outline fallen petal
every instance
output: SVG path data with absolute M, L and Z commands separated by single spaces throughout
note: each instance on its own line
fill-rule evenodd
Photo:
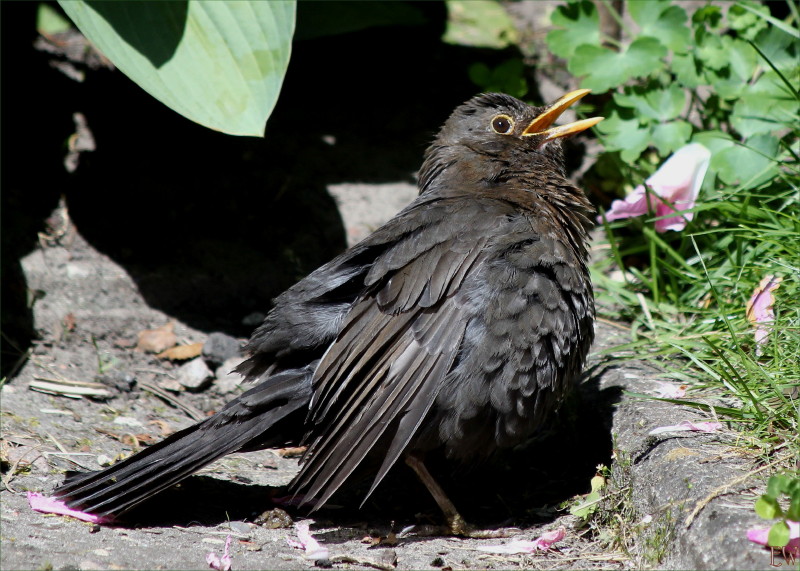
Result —
M 659 427 L 650 431 L 648 435 L 654 435 L 668 432 L 687 431 L 695 431 L 709 433 L 716 432 L 722 428 L 722 424 L 718 422 L 698 422 L 684 421 L 678 425 L 674 425 Z
M 656 397 L 678 399 L 685 397 L 687 385 L 676 385 L 672 383 L 658 381 L 659 387 L 656 391 Z
M 291 547 L 304 549 L 306 558 L 314 561 L 328 559 L 329 557 L 329 550 L 314 539 L 310 532 L 309 527 L 311 522 L 307 520 L 295 524 L 298 540 L 287 538 L 287 541 Z
M 62 501 L 57 499 L 44 496 L 36 492 L 27 492 L 27 498 L 30 506 L 33 510 L 45 513 L 50 513 L 69 516 L 84 521 L 92 523 L 102 523 L 105 521 L 103 517 L 91 514 L 70 508 Z
M 796 557 L 800 557 L 800 522 L 787 520 L 790 532 L 790 539 L 788 543 L 782 550 L 787 556 Z M 755 528 L 747 531 L 747 539 L 760 545 L 767 546 L 768 542 L 769 528 Z
M 757 356 L 762 355 L 762 347 L 766 343 L 771 331 L 770 325 L 774 320 L 774 309 L 775 297 L 772 293 L 779 288 L 782 278 L 771 275 L 767 275 L 761 281 L 752 294 L 746 305 L 746 316 L 748 320 L 756 325 L 754 335 Z
M 232 559 L 229 552 L 231 540 L 231 536 L 228 534 L 225 544 L 222 557 L 217 556 L 215 553 L 211 552 L 206 555 L 206 561 L 210 568 L 219 571 L 230 571 L 232 567 Z
M 623 200 L 614 200 L 611 205 L 609 210 L 605 213 L 605 219 L 610 221 L 645 215 L 648 211 L 647 200 L 644 186 L 639 185 Z M 602 216 L 597 216 L 597 223 L 602 223 Z
M 767 545 L 769 530 L 768 528 L 754 528 L 747 531 L 747 539 L 758 544 L 766 546 Z
M 775 297 L 772 293 L 779 288 L 782 278 L 772 275 L 768 275 L 763 278 L 759 284 L 754 290 L 752 295 L 746 305 L 746 318 L 753 323 L 762 323 L 774 320 L 774 309 Z
M 562 526 L 557 529 L 545 533 L 533 542 L 536 543 L 537 549 L 546 550 L 550 548 L 553 544 L 563 540 L 566 535 L 566 528 Z
M 513 540 L 506 544 L 498 545 L 490 545 L 477 547 L 478 550 L 491 553 L 506 554 L 531 554 L 539 550 L 544 551 L 550 549 L 553 544 L 562 540 L 566 535 L 566 529 L 562 526 L 557 529 L 545 533 L 535 540 Z

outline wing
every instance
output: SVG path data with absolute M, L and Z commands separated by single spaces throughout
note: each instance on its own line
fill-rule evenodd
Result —
M 391 220 L 367 238 L 309 275 L 276 298 L 272 309 L 264 321 L 254 332 L 245 349 L 254 356 L 236 369 L 250 381 L 273 369 L 278 361 L 288 361 L 288 366 L 296 366 L 318 358 L 341 330 L 345 317 L 367 288 L 365 281 L 376 260 L 397 244 L 419 235 L 422 227 L 429 224 L 439 224 L 447 212 L 436 206 L 432 197 L 419 197 Z M 399 250 L 394 253 L 402 257 L 403 252 Z M 389 262 L 397 258 L 390 257 Z
M 416 433 L 434 401 L 442 382 L 456 359 L 468 323 L 474 310 L 458 292 L 469 275 L 484 262 L 488 243 L 496 233 L 502 219 L 511 213 L 513 207 L 492 199 L 480 200 L 448 199 L 431 204 L 423 224 L 396 242 L 376 259 L 365 279 L 368 289 L 347 313 L 340 332 L 323 357 L 314 377 L 314 391 L 309 418 L 308 450 L 293 486 L 315 500 L 317 507 L 325 503 L 371 452 L 383 454 L 382 463 L 372 484 L 371 493 L 399 457 Z

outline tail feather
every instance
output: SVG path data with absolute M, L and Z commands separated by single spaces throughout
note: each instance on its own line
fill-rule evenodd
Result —
M 292 424 L 303 422 L 311 396 L 311 380 L 313 366 L 278 373 L 226 405 L 220 412 L 205 421 L 182 430 L 137 454 L 102 471 L 78 474 L 69 479 L 53 493 L 70 507 L 100 516 L 113 518 L 184 479 L 204 466 L 228 454 L 244 448 L 250 450 L 284 444 L 294 431 L 297 439 L 303 430 L 292 431 Z

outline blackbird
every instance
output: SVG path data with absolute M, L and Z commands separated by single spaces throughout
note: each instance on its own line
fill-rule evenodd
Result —
M 533 107 L 505 94 L 482 93 L 456 108 L 426 151 L 418 182 L 420 194 L 412 203 L 368 237 L 275 298 L 273 308 L 245 346 L 251 357 L 236 370 L 256 385 L 210 417 L 102 471 L 74 475 L 53 493 L 73 508 L 112 519 L 228 453 L 289 445 L 307 445 L 291 488 L 316 510 L 360 471 L 373 477 L 367 498 L 399 459 L 405 461 L 423 481 L 444 513 L 450 533 L 468 535 L 472 532 L 422 463 L 425 453 L 443 454 L 457 461 L 472 462 L 527 439 L 547 420 L 581 372 L 593 336 L 594 302 L 587 264 L 587 237 L 593 209 L 583 192 L 565 177 L 561 138 L 589 129 L 600 117 L 552 127 L 562 112 L 589 92 L 578 89 L 546 107 Z

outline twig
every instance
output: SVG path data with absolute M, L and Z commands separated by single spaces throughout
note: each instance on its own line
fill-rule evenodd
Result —
M 64 380 L 41 377 L 34 377 L 34 380 L 30 381 L 29 388 L 35 391 L 64 396 L 71 398 L 78 398 L 85 396 L 103 398 L 108 398 L 112 395 L 102 384 L 98 383 L 75 381 Z
M 774 461 L 736 478 L 714 489 L 704 498 L 698 501 L 694 509 L 687 519 L 684 525 L 686 530 L 690 527 L 695 517 L 715 498 L 728 492 L 730 488 L 746 481 L 753 476 L 790 458 L 793 454 L 789 454 Z
M 165 391 L 156 386 L 149 383 L 140 381 L 138 384 L 141 388 L 150 392 L 165 401 L 169 404 L 183 411 L 193 420 L 198 421 L 203 420 L 206 418 L 205 414 L 194 407 L 174 397 Z
M 46 434 L 48 437 L 62 453 L 67 453 L 67 451 L 61 444 L 53 435 L 48 432 Z

